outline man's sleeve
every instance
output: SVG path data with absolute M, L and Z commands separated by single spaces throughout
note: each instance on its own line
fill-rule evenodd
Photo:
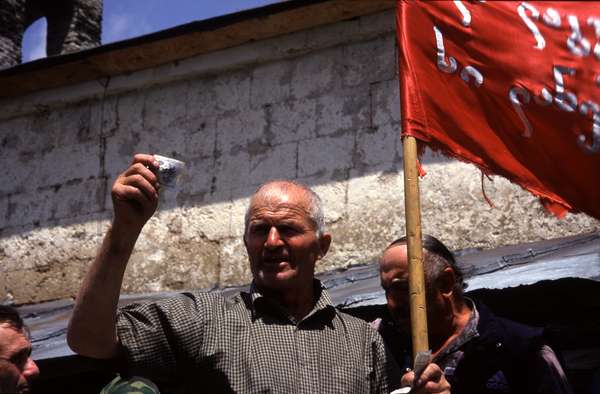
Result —
M 530 379 L 530 384 L 531 392 L 547 394 L 572 394 L 573 392 L 562 367 L 559 362 L 557 357 L 553 350 L 548 345 L 543 345 L 536 353 L 532 355 L 530 363 L 531 369 L 532 379 Z
M 150 303 L 128 305 L 120 310 L 117 316 L 117 333 L 122 352 L 122 358 L 126 375 L 136 375 L 145 377 L 157 383 L 167 384 L 177 379 L 182 372 L 181 363 L 187 360 L 193 361 L 194 357 L 198 354 L 204 330 L 204 317 L 202 312 L 203 308 L 198 308 L 198 299 L 193 295 L 188 293 L 179 295 L 173 298 Z
M 400 382 L 401 376 L 400 369 L 389 351 L 385 345 L 379 333 L 372 329 L 374 337 L 372 344 L 373 344 L 373 364 L 374 380 L 371 391 L 373 393 L 388 393 L 396 388 L 400 387 Z

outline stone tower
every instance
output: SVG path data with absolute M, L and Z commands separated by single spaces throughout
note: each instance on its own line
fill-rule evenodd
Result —
M 102 0 L 3 0 L 0 4 L 0 68 L 7 68 L 21 63 L 23 34 L 28 27 L 38 19 L 43 17 L 47 18 L 47 41 L 46 50 L 48 56 L 64 54 L 100 45 L 101 36 Z

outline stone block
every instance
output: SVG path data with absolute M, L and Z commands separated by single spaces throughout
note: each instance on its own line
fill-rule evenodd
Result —
M 493 208 L 485 200 L 481 190 L 481 173 L 475 166 L 452 160 L 447 162 L 441 162 L 425 165 L 427 175 L 421 179 L 421 194 L 422 218 L 424 231 L 432 231 L 436 234 L 442 234 L 442 238 L 454 248 L 480 247 L 489 248 L 510 244 L 548 239 L 592 231 L 596 231 L 600 226 L 597 221 L 583 215 L 569 215 L 563 221 L 548 214 L 534 196 L 503 178 L 493 176 L 493 182 L 484 181 L 486 194 L 494 204 Z
M 27 270 L 20 270 L 8 272 L 4 275 L 0 276 L 0 300 L 10 300 L 18 304 L 27 303 L 37 303 L 49 300 L 71 298 L 75 296 L 78 290 L 85 271 L 85 265 L 76 259 L 68 259 L 70 260 L 54 264 L 50 268 Z
M 183 216 L 182 235 L 187 238 L 204 238 L 210 241 L 218 241 L 223 238 L 231 236 L 230 228 L 231 222 L 232 202 L 228 200 L 215 202 L 201 206 L 189 207 L 185 207 Z
M 336 85 L 338 71 L 337 66 L 337 60 L 341 55 L 341 49 L 335 47 L 322 50 L 316 52 L 312 52 L 300 57 L 294 59 L 294 64 L 291 81 L 291 90 L 292 96 L 296 99 L 315 97 L 335 89 Z
M 291 85 L 292 67 L 293 63 L 289 60 L 283 60 L 259 65 L 253 69 L 251 80 L 250 102 L 252 107 L 257 108 L 261 107 L 267 104 L 279 103 L 289 99 L 291 92 Z
M 2 234 L 1 230 L 5 228 L 8 224 L 7 218 L 8 214 L 9 198 L 8 196 L 3 196 L 5 197 L 0 197 L 0 240 L 1 238 L 1 234 Z M 0 256 L 2 254 L 1 250 L 0 252 Z
M 204 159 L 213 157 L 216 149 L 216 135 L 217 131 L 216 126 L 216 117 L 197 117 L 195 118 L 188 118 L 188 119 L 183 127 L 187 131 L 184 135 L 184 147 L 183 156 L 188 160 L 195 158 Z
M 36 167 L 35 178 L 27 181 L 37 187 L 51 186 L 60 185 L 68 181 L 85 179 L 98 176 L 100 173 L 100 150 L 97 141 L 89 141 L 91 142 L 74 145 L 59 146 L 55 149 L 47 153 L 43 153 L 37 157 L 30 159 L 26 165 L 31 165 Z
M 107 113 L 106 119 L 103 116 L 103 124 L 109 129 L 113 129 L 115 119 L 110 120 L 114 113 L 110 116 L 110 112 L 115 110 L 115 101 L 107 97 L 103 107 L 100 101 L 86 101 L 62 107 L 51 109 L 41 107 L 33 116 L 31 119 L 30 129 L 33 136 L 41 141 L 28 149 L 35 151 L 40 151 L 40 144 L 46 145 L 46 149 L 80 144 L 98 141 L 100 134 L 100 128 L 101 108 Z
M 29 153 L 41 151 L 48 151 L 52 149 L 56 146 L 56 141 L 55 130 L 61 129 L 59 113 L 55 111 L 51 112 L 47 110 L 40 110 L 28 116 L 26 126 L 19 128 L 20 134 L 20 142 L 18 146 L 18 150 L 24 153 Z M 16 126 L 13 130 L 17 130 Z
M 357 137 L 357 158 L 355 161 L 365 166 L 367 172 L 371 166 L 376 166 L 381 164 L 398 162 L 401 158 L 397 155 L 398 149 L 398 145 L 402 144 L 400 137 L 400 123 L 387 124 L 374 128 L 366 128 L 359 130 Z
M 160 132 L 167 130 L 173 125 L 178 125 L 186 119 L 187 113 L 189 83 L 185 82 L 180 82 L 157 86 L 146 91 L 145 98 L 143 116 L 143 127 L 147 130 L 157 130 Z
M 313 186 L 311 188 L 321 199 L 325 217 L 326 228 L 332 224 L 341 220 L 346 215 L 347 207 L 346 205 L 348 181 L 336 181 Z
M 250 108 L 250 72 L 245 70 L 226 73 L 215 78 L 213 88 L 215 91 L 215 100 L 216 108 L 219 112 L 244 110 Z
M 78 180 L 54 187 L 40 189 L 30 192 L 12 195 L 8 197 L 9 202 L 6 217 L 7 226 L 15 227 L 33 223 L 44 224 L 50 220 L 61 219 L 98 212 L 102 210 L 104 186 L 104 181 L 100 179 L 88 179 L 82 181 Z
M 136 293 L 207 288 L 213 287 L 218 282 L 218 245 L 201 238 L 184 242 L 175 236 L 170 236 L 169 241 L 157 244 L 150 250 L 143 253 L 139 252 L 134 253 L 127 268 L 123 286 L 123 292 Z
M 282 59 L 288 59 L 306 53 L 312 49 L 319 48 L 319 46 L 313 46 L 309 40 L 309 30 L 303 30 L 286 34 L 272 38 L 252 43 L 250 47 L 254 53 L 254 62 L 260 62 L 266 59 L 273 59 L 277 60 Z
M 305 31 L 305 45 L 308 50 L 314 51 L 320 48 L 332 47 L 344 42 L 355 39 L 359 27 L 359 23 L 357 19 L 339 21 L 338 23 L 319 26 L 318 28 Z
M 150 129 L 142 131 L 129 131 L 120 129 L 115 135 L 106 139 L 106 151 L 104 159 L 105 171 L 110 177 L 114 177 L 122 172 L 129 167 L 135 154 L 139 153 L 154 154 L 158 154 L 186 161 L 185 153 L 189 148 L 187 142 L 187 137 L 189 134 L 189 130 L 181 128 L 175 125 L 172 125 L 163 130 L 155 129 Z
M 118 113 L 119 97 L 114 95 L 105 97 L 104 98 L 90 103 L 91 116 L 90 117 L 90 130 L 92 133 L 92 138 L 97 139 L 101 136 L 109 136 L 115 133 L 119 126 L 119 115 Z
M 208 194 L 213 188 L 213 178 L 215 173 L 214 160 L 210 157 L 205 159 L 194 159 L 186 161 L 186 166 L 181 178 L 178 189 L 182 194 L 179 199 L 186 195 L 192 197 L 202 194 Z M 188 203 L 195 203 L 202 202 L 192 198 Z M 180 206 L 187 203 L 181 200 L 179 200 Z
M 42 271 L 51 269 L 53 265 L 62 264 L 70 260 L 76 260 L 87 262 L 94 258 L 108 225 L 103 214 L 80 215 L 77 219 L 55 220 L 52 226 L 44 226 L 22 225 L 10 234 L 0 238 L 0 271 L 6 272 L 24 270 L 37 270 Z
M 34 158 L 34 154 L 28 155 L 22 155 L 16 150 L 4 150 L 0 156 L 0 179 L 3 179 L 0 183 L 0 196 L 5 196 L 9 194 L 19 193 L 32 189 L 38 185 L 31 185 L 31 180 L 35 178 L 37 167 L 37 163 Z
M 333 134 L 348 130 L 354 130 L 370 126 L 371 121 L 369 92 L 367 87 L 359 87 L 354 89 L 330 92 L 317 98 L 317 134 L 320 136 Z
M 399 123 L 401 119 L 400 112 L 400 101 L 399 82 L 397 78 L 392 79 L 370 84 L 372 103 L 372 120 L 373 126 L 380 126 L 395 123 Z
M 237 198 L 232 200 L 231 211 L 230 233 L 231 237 L 238 238 L 242 239 L 244 235 L 245 225 L 245 217 L 246 211 L 249 205 L 250 200 L 250 196 L 246 197 Z
M 372 167 L 372 172 L 366 175 L 352 172 L 348 184 L 347 223 L 337 223 L 332 227 L 332 231 L 338 241 L 334 250 L 348 256 L 352 255 L 368 260 L 377 255 L 390 242 L 404 233 L 404 186 L 401 172 L 390 171 L 388 166 Z
M 268 148 L 269 136 L 265 109 L 261 109 L 249 110 L 225 114 L 217 118 L 216 124 L 217 144 L 217 149 L 221 158 L 236 154 L 241 151 L 249 153 L 256 149 L 257 153 Z
M 302 99 L 304 100 L 285 101 L 274 104 L 268 109 L 269 128 L 273 144 L 293 142 L 314 138 L 316 135 L 317 112 L 316 114 L 317 103 L 317 99 Z
M 337 171 L 346 170 L 352 167 L 353 163 L 354 141 L 354 135 L 348 133 L 337 137 L 325 137 L 299 142 L 298 165 L 298 177 L 305 177 L 319 175 L 326 175 L 333 174 Z
M 132 161 L 135 153 L 150 153 L 141 151 L 138 148 L 140 141 L 140 132 L 133 132 L 130 134 L 121 133 L 120 131 L 114 136 L 106 139 L 106 148 L 104 156 L 104 170 L 109 178 L 109 184 L 112 185 L 117 176 L 128 168 Z
M 361 16 L 358 21 L 359 25 L 358 29 L 362 35 L 378 35 L 384 33 L 388 33 L 395 34 L 396 26 L 396 21 L 395 8 L 374 14 Z
M 377 37 L 367 41 L 350 43 L 344 46 L 342 50 L 341 78 L 343 86 L 350 87 L 386 80 L 393 79 L 396 74 L 396 47 L 395 34 L 392 33 L 383 37 Z
M 188 138 L 190 131 L 185 127 L 173 124 L 166 129 L 146 132 L 141 135 L 141 140 L 137 147 L 139 152 L 148 152 L 174 158 L 179 160 L 186 161 L 187 157 L 184 155 L 188 147 Z
M 118 96 L 117 102 L 118 132 L 127 134 L 144 130 L 144 105 L 145 97 L 143 93 L 138 91 L 132 91 Z
M 226 191 L 229 191 L 233 188 L 245 186 L 249 185 L 250 155 L 246 152 L 240 151 L 234 154 L 224 155 L 219 156 L 215 164 L 215 190 L 217 193 L 222 194 Z
M 100 178 L 92 178 L 84 180 L 68 182 L 55 191 L 55 195 L 53 199 L 54 213 L 53 219 L 64 219 L 74 217 L 79 217 L 94 213 L 102 212 L 103 208 L 104 193 L 106 188 L 105 180 Z
M 248 183 L 258 185 L 272 179 L 294 179 L 297 175 L 297 164 L 298 148 L 297 143 L 290 143 L 271 147 L 267 151 L 256 154 L 250 157 L 250 166 Z
M 57 147 L 79 143 L 84 143 L 92 141 L 97 141 L 100 134 L 100 127 L 99 116 L 93 120 L 92 105 L 88 102 L 84 102 L 74 106 L 70 106 L 57 110 L 60 117 L 60 123 L 52 131 L 55 136 Z
M 216 115 L 217 111 L 216 102 L 216 91 L 214 88 L 214 82 L 216 77 L 211 76 L 209 77 L 195 78 L 190 80 L 189 84 L 187 112 L 189 118 L 195 118 L 199 119 L 205 117 L 212 117 Z
M 239 285 L 249 283 L 252 279 L 252 277 L 249 262 L 245 247 L 241 238 L 230 238 L 221 240 L 220 245 L 220 264 L 219 285 L 224 286 Z
M 32 193 L 40 188 L 59 187 L 67 182 L 86 179 L 97 176 L 99 172 L 99 159 L 95 142 L 86 144 L 62 146 L 49 151 L 29 154 L 24 154 L 10 150 L 0 158 L 0 171 L 3 181 L 0 185 L 0 194 L 5 195 L 9 194 Z

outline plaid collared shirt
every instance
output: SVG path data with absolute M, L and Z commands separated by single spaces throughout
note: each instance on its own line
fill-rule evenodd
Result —
M 129 373 L 149 378 L 157 384 L 163 392 L 309 393 L 388 393 L 388 372 L 393 374 L 397 368 L 387 353 L 380 335 L 365 322 L 334 309 L 326 290 L 317 282 L 317 301 L 312 311 L 299 322 L 295 322 L 281 306 L 252 289 L 249 293 L 242 292 L 229 299 L 216 294 L 199 292 L 185 293 L 173 298 L 150 303 L 129 305 L 120 310 L 117 321 L 117 331 Z

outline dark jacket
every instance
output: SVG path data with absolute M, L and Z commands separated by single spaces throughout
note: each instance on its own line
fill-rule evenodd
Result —
M 485 305 L 476 303 L 479 314 L 479 321 L 477 328 L 479 336 L 466 343 L 461 349 L 465 354 L 454 372 L 453 376 L 446 375 L 452 386 L 452 392 L 456 394 L 509 393 L 514 394 L 518 393 L 529 394 L 537 391 L 531 371 L 528 367 L 528 360 L 539 351 L 543 344 L 543 330 L 525 325 L 494 315 Z
M 537 379 L 533 378 L 532 372 L 528 367 L 528 361 L 543 345 L 543 329 L 528 326 L 496 316 L 484 304 L 476 303 L 476 307 L 479 313 L 479 321 L 477 326 L 478 336 L 465 343 L 459 350 L 465 353 L 455 370 L 444 370 L 447 380 L 452 384 L 452 394 L 496 394 L 505 393 L 516 394 L 525 393 L 529 394 L 537 392 Z M 394 329 L 392 325 L 384 321 L 380 326 L 380 333 L 397 362 L 403 368 L 411 366 L 410 351 L 411 347 L 409 339 L 402 336 Z

